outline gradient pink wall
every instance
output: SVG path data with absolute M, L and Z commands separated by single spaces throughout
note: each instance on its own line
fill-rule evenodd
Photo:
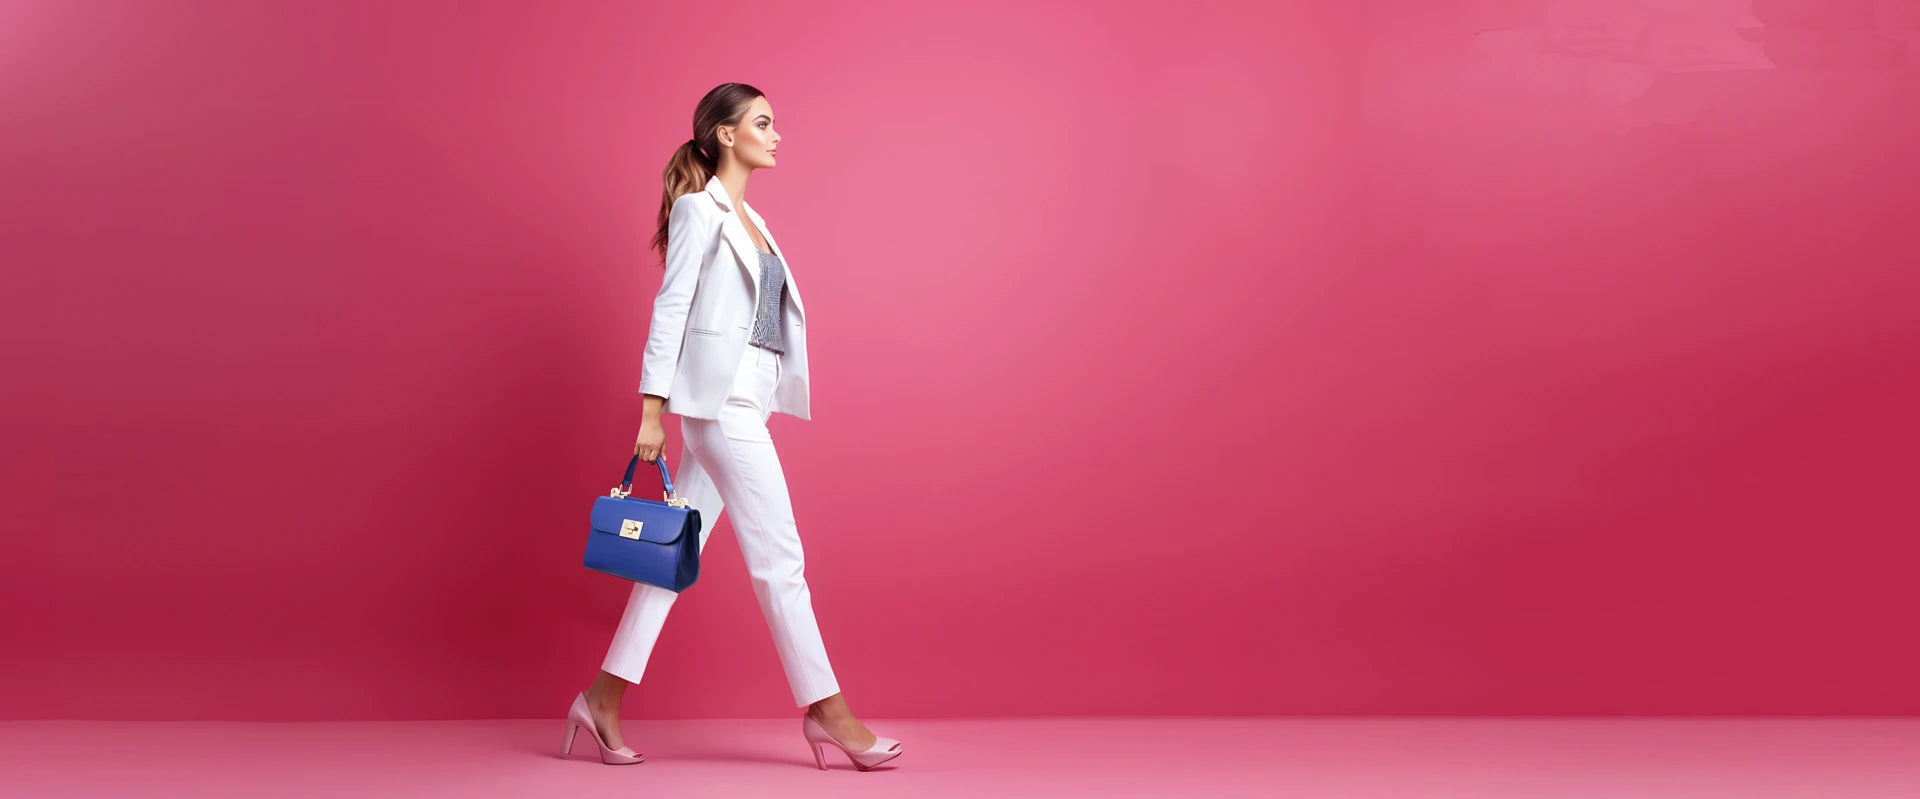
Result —
M 1914 592 L 1899 581 L 1919 550 L 1911 502 L 1920 311 L 1914 263 L 1916 83 L 1902 6 L 1836 25 L 1801 3 L 1563 3 L 1019 4 L 939 10 L 892 4 L 694 6 L 442 4 L 0 3 L 0 222 L 10 274 L 1 466 L 9 556 L 0 561 L 0 717 L 315 719 L 549 716 L 594 673 L 627 587 L 579 568 L 586 505 L 617 478 L 639 417 L 639 357 L 658 269 L 647 250 L 661 167 L 702 91 L 730 79 L 763 87 L 780 115 L 784 159 L 749 190 L 808 286 L 815 420 L 774 420 L 806 541 L 815 603 L 841 680 L 863 716 L 1419 713 L 1914 713 Z M 629 716 L 777 716 L 790 706 L 726 522 L 699 585 L 678 603 Z M 1865 36 L 1883 56 L 1844 59 Z
M 1366 3 L 1359 231 L 1353 257 L 1294 318 L 1287 354 L 1274 365 L 1281 374 L 1316 374 L 1315 390 L 1344 400 L 1281 444 L 1339 453 L 1308 479 L 1352 499 L 1341 525 L 1398 553 L 1363 569 L 1378 587 L 1339 612 L 1377 658 L 1369 707 L 1499 712 L 1889 714 L 1920 713 L 1920 645 L 1909 632 L 1920 610 L 1912 569 L 1920 552 L 1920 514 L 1912 500 L 1920 445 L 1920 228 L 1920 53 L 1920 3 L 1832 0 Z

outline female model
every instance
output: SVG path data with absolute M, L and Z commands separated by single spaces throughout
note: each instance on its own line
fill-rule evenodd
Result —
M 654 248 L 662 252 L 665 272 L 653 309 L 639 389 L 645 405 L 634 453 L 649 463 L 656 462 L 665 441 L 661 412 L 680 415 L 683 446 L 676 483 L 680 496 L 703 517 L 698 543 L 702 550 L 724 507 L 731 509 L 737 539 L 797 705 L 806 708 L 801 726 L 819 767 L 825 769 L 825 746 L 839 747 L 862 771 L 901 754 L 899 741 L 874 735 L 851 712 L 829 664 L 804 577 L 802 551 L 782 467 L 765 423 L 773 411 L 809 417 L 804 307 L 784 255 L 744 196 L 752 170 L 773 167 L 778 137 L 770 104 L 755 87 L 727 82 L 706 93 L 694 112 L 694 138 L 680 146 L 667 166 Z M 566 750 L 580 727 L 592 731 L 605 764 L 638 763 L 642 757 L 624 745 L 617 713 L 628 684 L 639 681 L 676 592 L 636 582 L 596 682 L 576 698 L 568 715 Z

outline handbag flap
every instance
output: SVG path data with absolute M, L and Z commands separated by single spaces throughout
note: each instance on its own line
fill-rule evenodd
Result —
M 638 528 L 639 540 L 660 544 L 671 544 L 678 540 L 685 528 L 688 515 L 697 511 L 672 507 L 664 502 L 644 499 L 601 496 L 596 499 L 591 509 L 591 527 L 594 532 L 619 536 L 631 521 Z

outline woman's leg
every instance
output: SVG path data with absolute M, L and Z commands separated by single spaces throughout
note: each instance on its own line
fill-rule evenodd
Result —
M 624 745 L 617 716 L 627 685 L 640 681 L 668 612 L 679 594 L 666 589 L 642 583 L 635 583 L 600 671 L 586 697 L 599 731 L 610 747 L 617 748 Z M 676 496 L 686 499 L 690 507 L 700 510 L 702 526 L 697 544 L 702 551 L 724 508 L 724 502 L 705 469 L 686 445 L 683 426 L 683 446 L 679 460 L 667 463 L 675 478 Z
M 766 408 L 777 379 L 777 354 L 749 345 L 732 393 L 716 420 L 683 419 L 686 444 L 703 463 L 726 505 L 754 590 L 770 630 L 797 706 L 804 707 L 840 692 L 812 608 L 809 588 L 804 578 L 804 556 L 782 467 L 766 424 Z
M 726 407 L 715 421 L 687 420 L 682 424 L 687 443 L 707 467 L 711 478 L 733 512 L 730 516 L 751 581 L 773 638 L 797 706 L 805 707 L 832 736 L 856 750 L 871 746 L 876 738 L 851 712 L 836 680 L 812 609 L 810 590 L 804 578 L 804 555 L 781 462 L 766 424 L 769 404 L 779 376 L 778 355 L 750 345 Z

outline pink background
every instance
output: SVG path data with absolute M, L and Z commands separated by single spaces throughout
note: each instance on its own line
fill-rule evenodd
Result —
M 0 331 L 8 341 L 0 436 L 6 550 L 0 578 L 0 718 L 344 719 L 556 716 L 598 668 L 628 586 L 580 568 L 588 503 L 619 477 L 640 416 L 639 361 L 659 268 L 647 250 L 664 162 L 708 87 L 738 79 L 768 91 L 783 137 L 781 167 L 756 174 L 749 193 L 807 285 L 814 421 L 775 417 L 828 648 L 855 710 L 868 717 L 1088 714 L 1908 714 L 1920 712 L 1915 588 L 1920 381 L 1919 3 L 1815 0 L 1003 4 L 937 9 L 915 4 L 256 3 L 0 2 Z M 726 521 L 698 585 L 677 604 L 629 717 L 785 716 L 792 708 Z

